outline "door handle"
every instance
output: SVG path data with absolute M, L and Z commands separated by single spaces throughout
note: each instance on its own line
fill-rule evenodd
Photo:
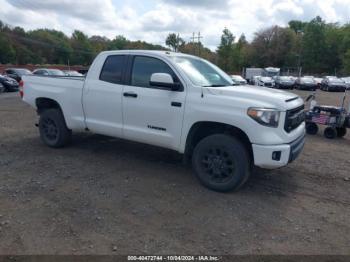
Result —
M 124 98 L 125 97 L 128 97 L 137 98 L 138 95 L 136 93 L 130 92 L 127 92 L 123 93 Z
M 178 102 L 171 102 L 171 106 L 176 107 L 181 107 L 182 105 L 182 103 Z

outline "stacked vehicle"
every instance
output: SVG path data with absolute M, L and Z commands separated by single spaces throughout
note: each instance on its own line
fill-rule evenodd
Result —
M 13 79 L 14 79 L 19 83 L 24 75 L 29 75 L 33 73 L 29 70 L 24 68 L 9 68 L 5 70 L 6 77 L 7 76 Z
M 0 75 L 0 93 L 5 92 L 13 92 L 18 91 L 19 87 L 19 85 L 17 81 L 12 78 L 8 77 L 9 76 Z
M 289 76 L 277 76 L 274 78 L 275 82 L 275 88 L 282 89 L 293 89 L 295 84 L 295 79 Z
M 323 78 L 320 89 L 324 91 L 333 91 L 344 92 L 347 88 L 347 84 L 341 79 L 334 76 L 327 76 Z
M 295 88 L 301 90 L 315 91 L 318 87 L 318 85 L 314 77 L 310 76 L 303 76 L 298 78 L 295 83 Z

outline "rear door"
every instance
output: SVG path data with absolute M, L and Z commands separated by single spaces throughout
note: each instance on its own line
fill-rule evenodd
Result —
M 86 79 L 83 95 L 83 105 L 84 109 L 86 126 L 93 132 L 116 137 L 122 137 L 123 118 L 122 111 L 122 100 L 123 86 L 125 79 L 126 61 L 127 55 L 108 55 L 106 58 L 101 71 L 99 75 Z
M 184 112 L 185 96 L 184 87 L 183 83 L 170 65 L 161 59 L 149 56 L 131 56 L 129 62 L 128 85 L 124 86 L 123 100 L 124 137 L 128 139 L 169 148 L 177 149 L 180 142 L 182 125 Z M 154 87 L 150 85 L 150 78 L 153 73 L 167 73 L 171 75 L 175 82 L 180 82 L 182 86 L 181 90 L 177 91 L 172 91 L 168 88 L 164 87 Z

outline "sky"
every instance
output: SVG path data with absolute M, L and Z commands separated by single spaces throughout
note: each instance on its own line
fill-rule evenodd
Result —
M 131 40 L 142 40 L 156 44 L 164 45 L 164 41 L 167 35 L 173 32 L 178 33 L 186 41 L 190 41 L 193 32 L 200 32 L 203 37 L 202 42 L 214 51 L 220 41 L 220 37 L 224 28 L 230 29 L 237 38 L 244 32 L 248 40 L 252 39 L 255 32 L 272 25 L 286 26 L 289 20 L 299 20 L 308 21 L 319 15 L 328 22 L 336 22 L 345 23 L 350 22 L 350 0 L 44 0 L 0 0 L 0 20 L 13 26 L 20 26 L 28 30 L 40 28 L 48 28 L 62 31 L 69 35 L 76 29 L 80 30 L 89 35 L 101 35 L 112 39 L 117 35 L 122 35 Z

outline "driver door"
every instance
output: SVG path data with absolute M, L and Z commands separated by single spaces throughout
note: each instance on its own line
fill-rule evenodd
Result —
M 179 79 L 170 65 L 158 58 L 147 56 L 132 56 L 128 84 L 124 86 L 123 95 L 123 133 L 125 138 L 132 140 L 169 148 L 173 149 L 177 149 L 180 143 L 182 125 L 183 121 L 185 98 L 184 88 L 178 91 L 173 91 L 166 87 L 155 87 L 150 85 L 150 81 L 152 73 L 166 73 L 171 75 L 176 83 Z

